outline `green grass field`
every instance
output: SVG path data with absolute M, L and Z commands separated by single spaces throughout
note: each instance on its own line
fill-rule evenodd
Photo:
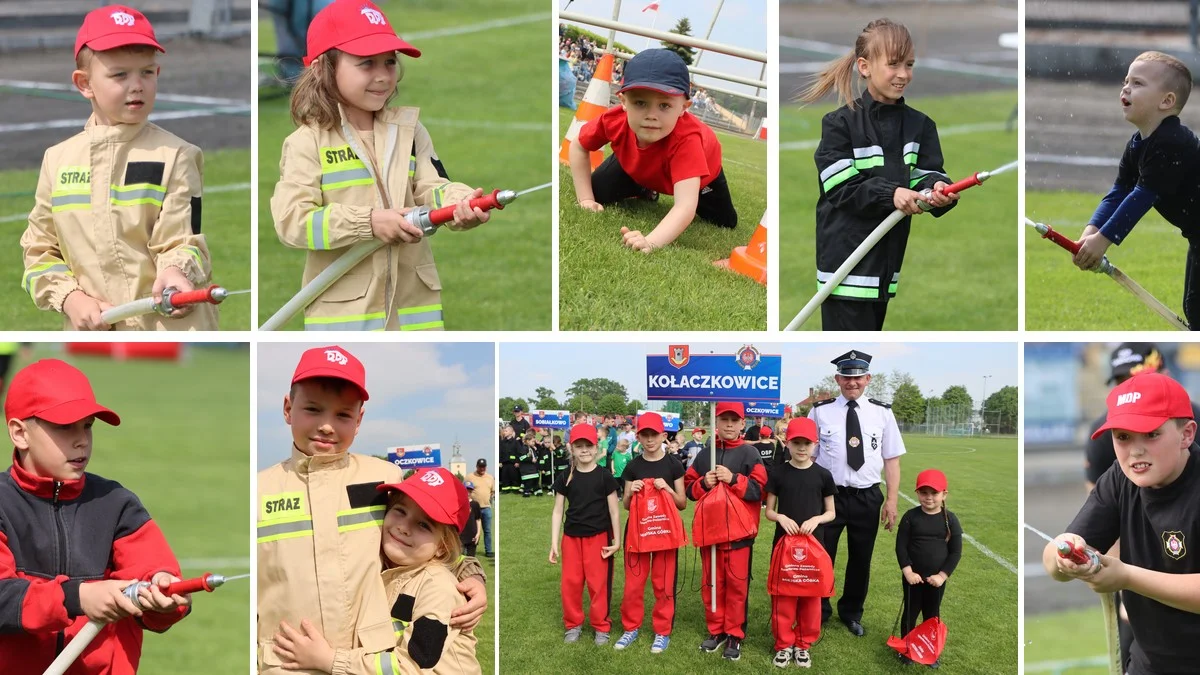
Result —
M 938 220 L 926 214 L 914 217 L 896 298 L 889 303 L 887 330 L 1015 330 L 1017 326 L 1017 182 L 1019 174 L 1014 171 L 995 177 L 987 183 L 964 192 L 958 207 Z M 787 325 L 817 291 L 815 276 L 815 207 L 819 195 L 813 153 L 820 136 L 821 118 L 833 107 L 824 105 L 800 109 L 789 104 L 781 112 L 780 188 L 780 327 Z M 1014 91 L 922 98 L 908 102 L 937 122 L 947 173 L 957 180 L 979 171 L 992 170 L 1017 159 L 1017 134 L 1004 130 L 1004 124 L 1018 97 Z M 803 330 L 820 330 L 820 311 L 804 324 Z M 789 143 L 804 143 L 800 149 L 786 149 Z
M 1025 617 L 1025 641 L 1024 664 L 1026 673 L 1054 673 L 1058 675 L 1107 675 L 1108 671 L 1106 666 L 1107 650 L 1103 617 L 1098 598 L 1095 607 Z
M 674 200 L 664 194 L 657 203 L 635 202 L 613 206 L 598 214 L 578 208 L 570 168 L 560 164 L 559 250 L 560 258 L 560 330 L 764 330 L 766 326 L 766 288 L 748 278 L 713 266 L 712 261 L 728 258 L 733 247 L 747 245 L 766 208 L 766 143 L 719 132 L 723 155 L 723 166 L 738 215 L 738 227 L 731 230 L 695 220 L 673 244 L 647 257 L 622 246 L 621 226 L 649 233 L 669 210 Z M 573 119 L 572 111 L 561 109 L 559 117 L 560 138 L 564 136 Z
M 56 346 L 38 345 L 33 358 L 62 357 L 87 373 L 100 403 L 116 411 L 123 420 L 118 428 L 97 422 L 94 433 L 93 456 L 86 471 L 118 481 L 138 496 L 164 533 L 187 579 L 209 571 L 230 576 L 250 572 L 249 503 L 249 361 L 247 349 L 186 347 L 185 358 L 177 364 L 141 360 L 117 361 L 105 358 L 64 356 Z M 246 672 L 250 662 L 250 581 L 234 580 L 210 593 L 193 594 L 193 614 L 164 634 L 145 633 L 141 672 L 192 675 Z
M 652 594 L 647 594 L 647 619 L 637 643 L 624 653 L 594 646 L 590 626 L 577 645 L 564 645 L 559 585 L 560 568 L 547 563 L 552 497 L 526 499 L 504 495 L 502 501 L 501 665 L 505 672 L 538 673 L 580 672 L 603 673 L 707 672 L 724 666 L 743 672 L 772 672 L 773 640 L 769 628 L 769 597 L 765 590 L 774 524 L 763 519 L 753 558 L 748 636 L 742 647 L 742 661 L 735 666 L 724 664 L 718 654 L 703 654 L 696 649 L 706 633 L 700 596 L 699 555 L 693 546 L 680 552 L 679 593 L 671 645 L 666 654 L 650 655 Z M 947 472 L 950 486 L 949 508 L 958 515 L 966 533 L 1009 563 L 1017 559 L 1017 445 L 1015 439 L 953 439 L 910 435 L 905 438 L 908 453 L 902 461 L 902 495 L 913 496 L 911 487 L 919 470 L 935 467 Z M 941 665 L 951 673 L 1009 673 L 1017 671 L 1017 576 L 964 540 L 963 559 L 948 584 L 941 612 L 949 630 Z M 899 664 L 895 652 L 884 644 L 900 608 L 900 583 L 892 532 L 880 530 L 873 558 L 873 579 L 863 620 L 868 635 L 860 639 L 849 634 L 836 619 L 826 625 L 822 639 L 811 651 L 815 673 L 859 673 L 912 672 Z M 619 608 L 623 582 L 622 561 L 617 560 L 613 588 L 613 642 L 620 635 Z M 836 571 L 840 593 L 846 546 L 844 536 Z M 914 505 L 900 497 L 901 514 Z M 693 511 L 690 502 L 683 521 L 690 523 Z
M 420 59 L 404 59 L 405 72 L 395 104 L 416 106 L 451 179 L 481 188 L 522 190 L 552 181 L 551 146 L 552 63 L 546 49 L 551 35 L 549 6 L 535 0 L 457 0 L 439 3 L 384 2 L 379 4 L 405 38 L 423 51 Z M 551 330 L 551 197 L 549 189 L 524 196 L 501 212 L 493 212 L 491 222 L 468 232 L 442 231 L 431 239 L 440 277 L 446 329 L 454 330 Z M 284 247 L 274 233 L 269 200 L 278 179 L 279 154 L 284 138 L 293 131 L 286 97 L 260 100 L 259 135 L 259 326 L 300 289 L 305 252 Z M 428 31 L 469 27 L 491 20 L 523 17 L 544 11 L 546 18 L 462 34 L 421 38 Z M 268 20 L 259 25 L 261 51 L 274 51 L 274 35 Z M 302 318 L 294 318 L 285 328 L 302 329 Z
M 249 150 L 237 149 L 204 152 L 203 229 L 213 262 L 213 282 L 231 290 L 250 289 L 250 194 L 248 188 L 234 186 L 250 184 Z M 61 330 L 63 316 L 56 312 L 38 310 L 20 285 L 24 268 L 23 255 L 19 240 L 27 225 L 25 217 L 33 207 L 38 171 L 32 170 L 0 171 L 0 185 L 4 186 L 5 194 L 0 195 L 0 233 L 6 245 L 0 247 L 0 269 L 7 270 L 6 279 L 0 282 L 0 327 L 12 330 Z M 220 308 L 220 330 L 247 330 L 251 328 L 249 294 L 229 298 Z
M 1045 241 L 1031 228 L 1027 228 L 1025 250 L 1026 299 L 1025 312 L 1026 330 L 1172 330 L 1171 325 L 1149 309 L 1130 293 L 1105 275 L 1081 271 L 1071 263 L 1071 254 L 1049 241 Z M 1153 210 L 1142 219 L 1123 245 L 1109 247 L 1109 260 L 1166 306 L 1182 317 L 1183 278 L 1188 245 L 1177 228 L 1169 224 Z M 1026 214 L 1031 220 L 1044 223 L 1072 239 L 1077 239 L 1103 195 L 1077 192 L 1030 192 L 1026 193 Z

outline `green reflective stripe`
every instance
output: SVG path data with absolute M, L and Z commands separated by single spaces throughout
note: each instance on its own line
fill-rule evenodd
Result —
M 308 517 L 296 520 L 286 519 L 280 519 L 283 521 L 266 521 L 270 524 L 257 526 L 257 543 L 265 543 L 284 539 L 311 536 L 313 532 L 312 518 Z
M 411 179 L 415 176 L 417 164 L 415 155 L 410 155 L 409 170 L 408 174 Z
M 914 154 L 919 153 L 920 147 L 921 147 L 919 142 L 910 142 L 903 146 L 902 153 L 906 155 L 910 153 Z
M 824 182 L 832 176 L 839 173 L 845 169 L 853 166 L 853 160 L 848 158 L 836 161 L 832 163 L 820 172 L 819 178 L 821 182 Z
M 22 284 L 26 291 L 32 295 L 32 285 L 34 280 L 38 277 L 49 273 L 60 272 L 67 274 L 69 276 L 74 276 L 70 268 L 67 264 L 60 262 L 49 262 L 36 265 L 26 270 L 22 280 Z
M 398 640 L 402 637 L 407 627 L 407 623 L 398 619 L 393 618 L 392 623 L 394 635 Z
M 913 187 L 926 177 L 932 175 L 945 179 L 946 182 L 949 182 L 949 178 L 942 172 L 933 170 L 926 170 L 914 167 L 910 168 L 910 187 Z
M 889 294 L 894 295 L 896 294 L 897 288 L 897 283 L 894 282 L 889 285 L 888 290 Z
M 68 210 L 85 209 L 90 207 L 91 199 L 90 192 L 64 192 L 60 193 L 54 193 L 51 200 L 52 212 L 58 212 Z
M 904 162 L 911 166 L 915 166 L 917 162 L 917 157 L 918 157 L 916 153 L 908 153 L 904 155 Z
M 883 151 L 880 145 L 875 145 L 858 148 L 853 148 L 853 155 L 855 159 L 859 159 L 883 155 Z
M 879 296 L 877 289 L 873 289 L 850 286 L 838 285 L 830 294 L 836 296 L 861 298 L 866 299 L 877 299 Z M 818 282 L 818 291 L 825 284 Z
M 383 505 L 378 505 L 338 512 L 337 519 L 339 533 L 377 526 L 382 523 L 387 507 Z
M 440 328 L 444 329 L 444 322 L 439 320 L 440 321 L 433 321 L 425 323 L 402 325 L 400 329 L 402 331 L 413 331 L 428 330 Z
M 400 667 L 393 652 L 389 651 L 376 654 L 376 675 L 399 675 L 400 671 Z
M 834 175 L 823 183 L 823 191 L 827 193 L 840 184 L 851 178 L 859 173 L 858 169 L 851 165 L 850 167 Z
M 328 217 L 331 206 L 325 206 L 310 213 L 306 218 L 306 224 L 307 248 L 311 250 L 329 250 L 329 230 Z
M 443 326 L 443 318 L 442 305 L 435 305 L 405 308 L 397 310 L 398 319 L 402 330 L 418 330 L 426 328 Z
M 305 317 L 305 330 L 316 331 L 347 330 L 365 331 L 382 330 L 386 327 L 387 312 L 380 312 L 368 314 L 340 317 Z
M 321 182 L 322 190 L 324 191 L 359 185 L 373 185 L 374 181 L 364 165 L 361 169 L 351 169 L 340 171 L 326 173 L 322 175 Z
M 854 160 L 854 168 L 861 170 L 882 166 L 884 166 L 884 157 L 880 155 L 867 158 Z
M 433 190 L 432 195 L 434 202 L 435 208 L 439 208 L 444 205 L 445 193 L 448 186 L 447 185 L 443 185 Z
M 204 263 L 202 257 L 201 257 L 199 248 L 194 246 L 185 246 L 181 249 L 194 259 L 202 271 L 204 267 Z
M 528 480 L 537 479 L 540 475 L 536 472 L 532 474 L 522 474 L 522 480 Z
M 110 201 L 112 205 L 124 206 L 140 204 L 153 204 L 161 206 L 166 193 L 165 186 L 143 183 L 124 186 L 110 186 Z

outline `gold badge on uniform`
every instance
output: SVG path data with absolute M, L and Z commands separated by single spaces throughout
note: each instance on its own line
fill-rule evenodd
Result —
M 1178 560 L 1182 559 L 1186 555 L 1185 538 L 1184 533 L 1180 531 L 1166 531 L 1162 533 L 1162 538 L 1166 554 L 1172 558 Z
M 857 437 L 851 437 L 848 442 L 851 448 L 855 448 L 859 447 L 860 443 L 860 439 Z

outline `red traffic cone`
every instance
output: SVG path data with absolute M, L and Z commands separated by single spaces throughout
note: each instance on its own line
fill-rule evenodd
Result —
M 560 161 L 565 164 L 569 164 L 570 143 L 577 138 L 580 130 L 585 124 L 598 118 L 609 106 L 614 58 L 611 54 L 604 54 L 597 66 L 583 98 L 576 111 L 575 117 L 561 145 L 560 154 Z M 590 152 L 591 166 L 593 170 L 603 161 L 603 153 L 599 151 Z

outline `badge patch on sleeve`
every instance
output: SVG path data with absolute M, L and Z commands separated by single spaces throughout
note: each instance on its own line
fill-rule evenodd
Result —
M 1185 536 L 1183 532 L 1179 531 L 1164 531 L 1162 535 L 1165 553 L 1170 557 L 1176 560 L 1180 560 L 1186 555 Z
M 202 198 L 197 196 L 190 199 L 190 219 L 191 229 L 193 234 L 200 234 L 201 230 Z
M 304 492 L 297 491 L 263 495 L 261 500 L 259 519 L 263 521 L 308 514 L 306 502 L 306 497 Z
M 349 504 L 351 509 L 356 509 L 376 505 L 387 505 L 387 494 L 376 490 L 377 486 L 381 485 L 382 481 L 365 483 L 351 484 L 346 487 Z
M 162 185 L 165 168 L 164 162 L 129 162 L 126 166 L 126 170 L 123 185 L 131 185 L 144 183 L 156 185 Z
M 408 646 L 410 655 L 420 668 L 425 669 L 434 667 L 439 662 L 448 633 L 448 626 L 440 621 L 427 616 L 422 616 L 413 623 L 412 633 Z

